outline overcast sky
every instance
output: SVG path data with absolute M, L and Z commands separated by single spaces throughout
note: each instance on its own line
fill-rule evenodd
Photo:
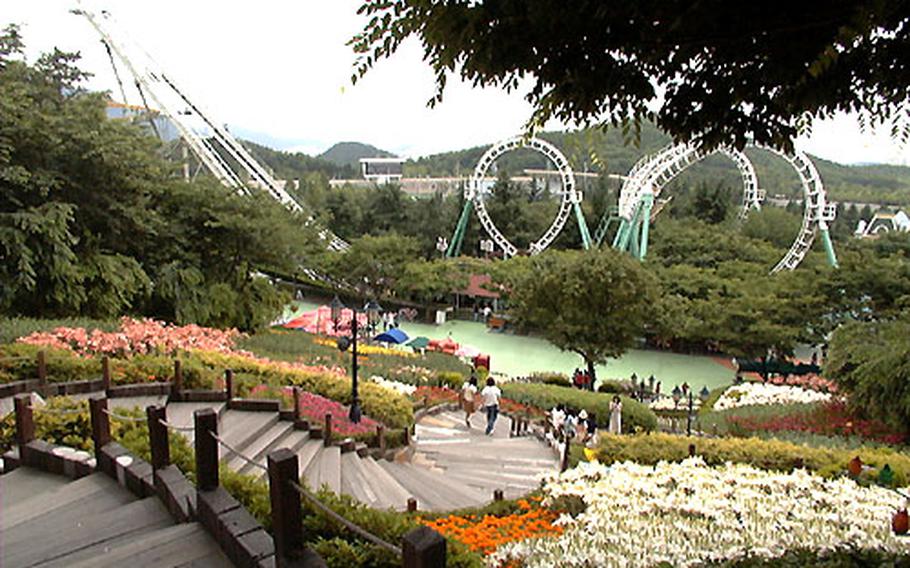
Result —
M 83 3 L 92 10 L 110 9 L 122 29 L 147 50 L 191 97 L 238 134 L 277 148 L 317 154 L 339 141 L 361 141 L 409 157 L 486 144 L 517 134 L 531 113 L 520 92 L 508 95 L 495 89 L 477 89 L 450 79 L 443 104 L 429 110 L 425 103 L 434 93 L 433 77 L 416 42 L 407 43 L 391 60 L 383 61 L 354 87 L 350 80 L 354 55 L 345 42 L 363 26 L 364 20 L 355 14 L 360 0 L 259 0 L 253 3 L 205 0 L 105 2 L 96 0 Z M 118 93 L 110 64 L 96 34 L 85 19 L 69 13 L 76 0 L 1 0 L 0 24 L 21 23 L 30 57 L 54 47 L 83 53 L 83 68 L 95 74 L 88 87 Z M 815 124 L 812 137 L 799 142 L 801 148 L 816 155 L 843 163 L 889 163 L 910 165 L 910 150 L 891 141 L 884 130 L 877 134 L 862 134 L 855 120 L 847 116 Z M 128 91 L 129 103 L 138 104 L 138 95 Z

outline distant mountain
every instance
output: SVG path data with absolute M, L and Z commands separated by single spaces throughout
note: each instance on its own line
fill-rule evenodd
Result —
M 359 160 L 362 158 L 381 157 L 395 157 L 393 153 L 382 150 L 371 145 L 357 142 L 341 142 L 334 145 L 318 156 L 319 159 L 334 163 L 339 166 L 349 166 L 359 171 L 360 167 Z
M 329 178 L 351 178 L 359 171 L 359 166 L 355 168 L 338 164 L 320 157 L 312 157 L 303 153 L 280 151 L 245 140 L 243 144 L 252 152 L 253 156 L 271 169 L 279 179 L 301 179 L 312 173 L 320 173 Z
M 626 174 L 638 159 L 661 148 L 670 143 L 670 139 L 651 124 L 643 124 L 639 146 L 624 143 L 621 133 L 616 128 L 604 132 L 589 130 L 566 132 L 543 132 L 538 135 L 553 144 L 565 153 L 575 171 L 604 172 L 614 174 Z M 832 201 L 866 202 L 887 205 L 910 205 L 910 167 L 891 165 L 843 165 L 812 156 L 824 184 Z M 408 161 L 405 165 L 405 177 L 462 175 L 469 175 L 482 155 L 490 146 L 483 146 L 443 153 Z M 748 149 L 747 153 L 754 163 L 761 187 L 770 195 L 777 194 L 799 196 L 801 189 L 797 175 L 785 161 L 764 150 Z M 692 185 L 706 181 L 710 183 L 721 182 L 732 187 L 741 187 L 740 175 L 730 160 L 722 156 L 714 156 L 693 165 L 679 176 L 678 182 Z M 514 175 L 526 168 L 552 168 L 547 159 L 533 151 L 524 149 L 508 153 L 496 162 L 499 167 Z M 591 156 L 596 154 L 601 166 L 593 166 Z

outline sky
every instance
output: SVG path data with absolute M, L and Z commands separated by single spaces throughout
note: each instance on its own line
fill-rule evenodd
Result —
M 392 58 L 381 62 L 355 85 L 350 84 L 355 54 L 345 43 L 364 26 L 365 19 L 355 14 L 361 0 L 259 0 L 255 2 L 196 0 L 120 1 L 91 0 L 81 3 L 92 11 L 110 10 L 121 30 L 146 50 L 179 86 L 214 119 L 228 125 L 235 135 L 281 149 L 316 154 L 341 141 L 365 142 L 408 158 L 492 143 L 519 133 L 532 111 L 521 90 L 508 94 L 495 88 L 479 89 L 451 77 L 442 103 L 432 110 L 425 105 L 435 92 L 433 75 L 416 40 L 407 41 Z M 74 0 L 2 0 L 0 27 L 12 22 L 20 24 L 30 58 L 55 47 L 83 54 L 82 68 L 95 74 L 86 87 L 119 93 L 109 60 L 99 38 L 86 19 L 69 13 L 79 3 Z M 845 115 L 814 124 L 812 135 L 798 141 L 800 149 L 840 163 L 886 163 L 910 165 L 910 148 L 893 143 L 886 131 L 862 133 L 855 119 Z M 139 104 L 137 93 L 127 90 L 128 103 Z M 551 122 L 546 129 L 563 128 L 562 124 Z

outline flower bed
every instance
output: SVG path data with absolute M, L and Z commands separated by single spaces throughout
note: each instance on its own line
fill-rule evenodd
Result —
M 834 394 L 838 392 L 837 385 L 832 381 L 814 374 L 809 374 L 805 375 L 792 375 L 771 377 L 768 382 L 771 384 L 781 386 L 795 386 L 810 390 L 826 393 Z
M 359 341 L 358 346 L 358 353 L 365 355 L 381 355 L 399 357 L 411 359 L 419 357 L 415 353 L 398 349 L 361 343 Z M 337 339 L 333 338 L 325 338 L 316 336 L 313 340 L 314 344 L 335 348 L 337 348 Z M 360 333 L 358 333 L 358 338 L 360 337 Z
M 411 398 L 418 406 L 431 407 L 441 404 L 449 403 L 454 404 L 459 402 L 459 392 L 443 387 L 436 387 L 420 386 L 411 394 Z
M 120 356 L 151 353 L 172 354 L 179 350 L 200 349 L 221 352 L 229 352 L 233 349 L 235 341 L 241 334 L 235 329 L 222 330 L 194 325 L 177 326 L 150 319 L 136 320 L 125 316 L 121 321 L 119 330 L 109 333 L 96 328 L 89 333 L 85 328 L 59 327 L 49 332 L 36 332 L 16 340 L 20 343 L 43 346 L 64 350 L 70 350 L 81 356 L 90 356 L 100 354 Z
M 316 424 L 323 424 L 327 414 L 331 414 L 333 432 L 342 436 L 350 436 L 375 433 L 378 422 L 366 416 L 362 417 L 359 423 L 352 423 L 349 419 L 349 408 L 334 401 L 311 393 L 301 392 L 300 397 L 300 416 Z M 290 394 L 287 390 L 285 394 Z
M 561 534 L 562 528 L 553 524 L 558 517 L 557 513 L 540 506 L 540 497 L 527 500 L 522 499 L 517 502 L 520 511 L 512 514 L 499 516 L 491 515 L 452 515 L 421 523 L 464 544 L 472 551 L 485 555 L 493 553 L 500 546 L 510 542 Z
M 905 434 L 897 432 L 882 422 L 875 420 L 865 420 L 852 415 L 845 402 L 833 400 L 799 412 L 769 417 L 730 416 L 726 419 L 732 427 L 744 433 L 765 432 L 797 431 L 829 436 L 857 436 L 861 438 L 894 445 L 903 444 L 907 439 Z
M 878 487 L 863 487 L 848 479 L 828 480 L 800 470 L 789 473 L 770 472 L 739 464 L 710 468 L 699 458 L 691 458 L 679 463 L 659 463 L 652 467 L 623 462 L 610 467 L 597 463 L 584 464 L 548 481 L 544 488 L 544 507 L 555 500 L 568 497 L 582 500 L 587 508 L 575 518 L 563 514 L 556 524 L 564 529 L 561 535 L 504 544 L 486 560 L 489 567 L 509 563 L 531 567 L 566 565 L 654 566 L 663 563 L 675 566 L 691 566 L 702 563 L 741 559 L 750 556 L 764 558 L 778 557 L 794 549 L 810 549 L 821 553 L 841 549 L 871 549 L 899 553 L 910 553 L 910 542 L 892 535 L 891 516 L 906 500 L 893 492 Z
M 794 386 L 783 386 L 759 383 L 746 383 L 729 387 L 713 406 L 714 410 L 723 410 L 745 406 L 825 402 L 831 400 L 831 395 Z

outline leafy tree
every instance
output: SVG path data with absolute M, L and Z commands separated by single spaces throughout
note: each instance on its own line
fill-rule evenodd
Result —
M 863 0 L 834 6 L 802 3 L 755 4 L 725 3 L 566 3 L 547 0 L 482 2 L 404 1 L 365 0 L 359 12 L 369 18 L 364 30 L 350 41 L 359 56 L 354 81 L 363 76 L 376 62 L 393 54 L 408 36 L 417 36 L 436 75 L 437 92 L 430 104 L 440 101 L 448 74 L 456 72 L 475 85 L 518 89 L 521 79 L 530 76 L 535 81 L 526 98 L 535 106 L 530 125 L 539 125 L 554 117 L 567 122 L 595 121 L 605 124 L 630 126 L 650 117 L 677 141 L 692 141 L 710 148 L 727 143 L 742 147 L 752 136 L 757 142 L 788 149 L 799 132 L 807 130 L 811 118 L 827 116 L 836 111 L 860 111 L 876 120 L 892 120 L 904 139 L 910 138 L 910 122 L 904 110 L 910 90 L 910 58 L 906 57 L 910 15 L 904 1 Z
M 532 329 L 560 349 L 574 352 L 582 357 L 593 378 L 595 365 L 621 355 L 642 336 L 646 322 L 652 317 L 657 291 L 656 280 L 635 259 L 609 249 L 585 252 L 549 251 L 525 261 L 514 274 L 514 285 L 509 298 L 512 313 L 519 325 Z
M 431 261 L 418 260 L 407 263 L 395 283 L 396 289 L 400 297 L 409 297 L 417 302 L 427 305 L 447 300 L 452 291 L 465 288 L 468 284 L 468 274 L 461 270 L 456 261 L 439 259 Z
M 722 184 L 716 184 L 712 186 L 707 183 L 703 182 L 696 189 L 692 201 L 692 213 L 694 217 L 710 224 L 717 224 L 722 222 L 726 219 L 732 204 L 732 191 L 727 187 Z
M 378 296 L 390 294 L 395 290 L 397 281 L 403 274 L 408 264 L 413 262 L 417 256 L 418 245 L 415 239 L 394 234 L 378 236 L 365 236 L 352 240 L 350 249 L 344 254 L 333 256 L 331 271 L 336 277 L 353 285 L 363 294 Z
M 868 415 L 900 427 L 905 431 L 910 431 L 910 344 L 907 340 L 910 335 L 910 312 L 905 311 L 897 319 L 849 323 L 835 331 L 831 338 L 827 361 L 824 367 L 825 376 L 835 380 L 848 397 L 850 402 Z

